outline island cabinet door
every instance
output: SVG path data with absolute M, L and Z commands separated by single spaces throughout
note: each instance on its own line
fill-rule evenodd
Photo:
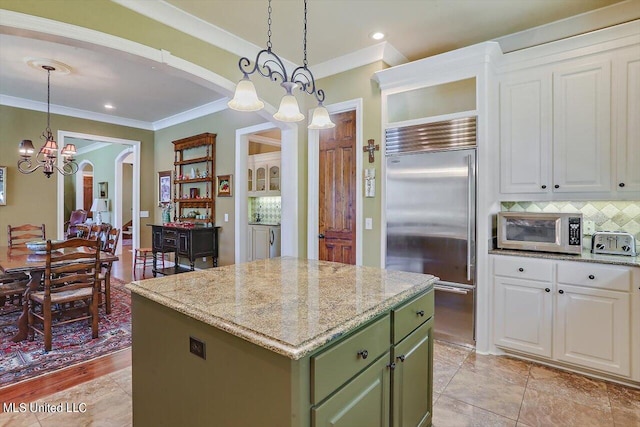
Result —
M 433 341 L 432 337 L 433 327 L 433 317 L 419 328 L 394 347 L 394 358 L 395 368 L 393 372 L 393 427 L 423 427 L 431 425 L 432 413 L 432 380 L 433 372 L 432 363 Z
M 390 384 L 390 370 L 389 363 L 390 353 L 387 352 L 368 368 L 319 406 L 312 408 L 312 427 L 351 427 L 355 426 L 382 427 L 389 426 Z

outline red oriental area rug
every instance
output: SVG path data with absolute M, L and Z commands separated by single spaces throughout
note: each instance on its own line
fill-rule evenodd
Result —
M 0 387 L 15 383 L 118 351 L 131 346 L 131 297 L 123 282 L 113 278 L 111 278 L 112 312 L 108 315 L 100 307 L 99 334 L 97 339 L 91 339 L 91 329 L 87 322 L 75 322 L 53 329 L 53 348 L 47 354 L 44 350 L 43 336 L 36 334 L 34 341 L 25 341 L 14 343 L 10 340 L 18 330 L 14 323 L 20 313 L 12 313 L 0 318 L 1 324 L 10 323 L 10 325 L 0 327 Z

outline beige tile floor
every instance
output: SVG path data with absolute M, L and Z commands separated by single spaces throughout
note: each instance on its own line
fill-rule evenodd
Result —
M 479 355 L 468 349 L 436 341 L 434 356 L 434 427 L 462 427 L 466 426 L 491 427 L 505 426 L 518 427 L 584 427 L 593 426 L 640 427 L 640 390 L 633 389 L 530 363 L 505 357 Z M 41 399 L 39 403 L 86 403 L 86 413 L 4 413 L 0 414 L 0 426 L 20 427 L 53 426 L 130 426 L 132 409 L 131 396 L 131 368 L 129 367 Z

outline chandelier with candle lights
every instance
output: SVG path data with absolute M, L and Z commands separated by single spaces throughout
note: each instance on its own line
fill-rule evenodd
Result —
M 58 151 L 58 146 L 51 131 L 50 124 L 50 79 L 51 71 L 57 70 L 49 65 L 42 65 L 42 68 L 47 71 L 47 126 L 41 137 L 46 141 L 32 161 L 32 155 L 35 151 L 32 141 L 26 139 L 21 141 L 19 145 L 19 152 L 22 158 L 18 162 L 18 169 L 21 173 L 28 174 L 32 173 L 41 167 L 43 172 L 48 179 L 56 170 L 63 175 L 69 175 L 74 174 L 78 171 L 78 166 L 73 157 L 76 153 L 76 148 L 74 144 L 66 144 L 59 154 L 62 156 L 62 167 L 60 167 L 57 161 Z

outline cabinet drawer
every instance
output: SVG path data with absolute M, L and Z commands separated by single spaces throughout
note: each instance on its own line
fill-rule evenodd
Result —
M 494 275 L 517 278 L 524 279 L 546 281 L 552 281 L 553 277 L 553 263 L 547 260 L 526 258 L 524 257 L 516 257 L 494 256 Z
M 631 278 L 631 272 L 629 268 L 612 266 L 605 266 L 591 263 L 569 262 L 558 262 L 557 279 L 558 283 L 571 284 L 582 286 L 622 291 L 630 291 L 632 285 Z
M 384 427 L 389 426 L 390 386 L 390 370 L 387 366 L 389 362 L 389 352 L 351 381 L 337 393 L 320 405 L 311 409 L 312 426 L 317 427 L 353 426 Z
M 433 316 L 434 308 L 434 291 L 432 290 L 397 308 L 392 311 L 394 327 L 393 343 L 396 344 L 427 320 Z
M 311 357 L 311 399 L 313 404 L 317 404 L 352 377 L 365 368 L 390 348 L 390 322 L 389 315 L 383 317 L 353 335 L 349 336 L 320 354 Z

